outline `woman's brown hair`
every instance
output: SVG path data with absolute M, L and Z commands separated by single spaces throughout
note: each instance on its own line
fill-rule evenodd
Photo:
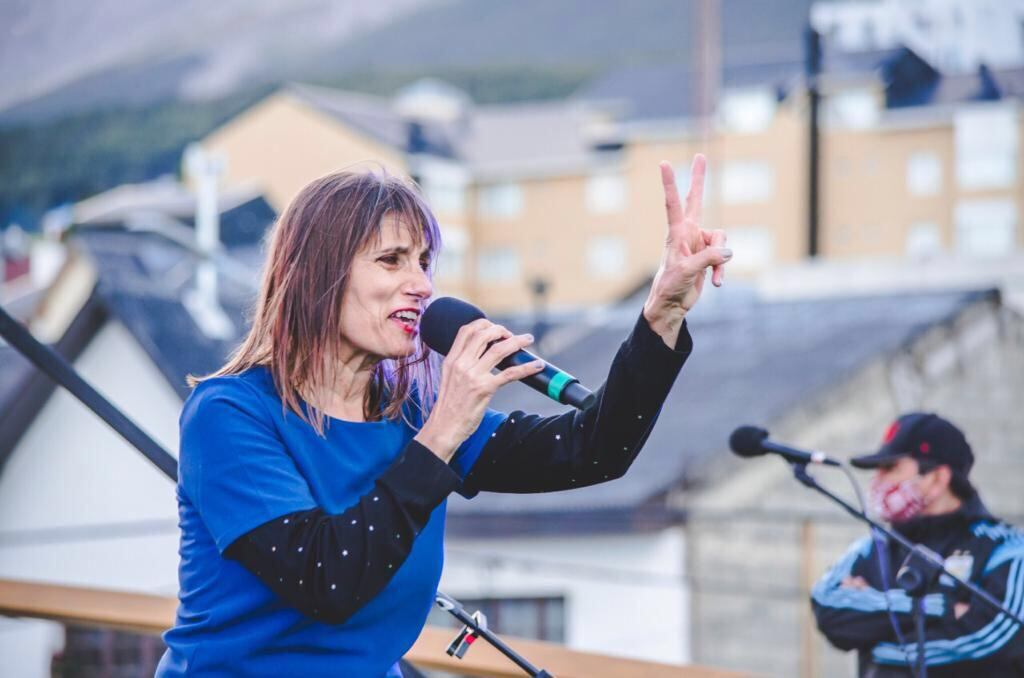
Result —
M 430 208 L 412 185 L 382 169 L 368 172 L 340 171 L 314 180 L 300 191 L 272 228 L 264 272 L 249 334 L 223 367 L 206 377 L 189 379 L 193 385 L 207 378 L 238 374 L 255 366 L 267 366 L 285 408 L 292 410 L 323 435 L 327 417 L 304 399 L 327 390 L 331 384 L 333 359 L 342 337 L 340 325 L 342 299 L 355 255 L 380 237 L 385 215 L 393 216 L 411 228 L 420 246 L 425 245 L 432 263 L 441 245 L 439 228 Z M 427 347 L 421 344 L 410 357 L 377 363 L 363 406 L 366 420 L 408 418 L 408 404 L 419 406 L 424 421 L 433 397 L 434 375 Z

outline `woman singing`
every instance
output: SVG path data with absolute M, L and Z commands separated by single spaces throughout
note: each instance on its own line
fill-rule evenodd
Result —
M 594 407 L 550 417 L 487 409 L 496 388 L 542 369 L 536 363 L 495 371 L 501 359 L 533 341 L 482 318 L 462 328 L 437 375 L 418 336 L 418 321 L 432 294 L 431 269 L 441 243 L 436 220 L 416 190 L 386 173 L 335 173 L 313 181 L 300 192 L 274 227 L 251 331 L 228 364 L 198 382 L 181 415 L 180 477 L 177 489 L 181 529 L 179 606 L 174 627 L 163 636 L 168 647 L 157 670 L 157 676 L 401 676 L 397 662 L 416 640 L 432 605 L 442 569 L 446 497 L 454 490 L 469 498 L 479 492 L 546 492 L 590 485 L 623 476 L 645 441 L 692 344 L 683 318 L 700 296 L 708 266 L 717 286 L 731 252 L 724 248 L 724 234 L 700 229 L 705 160 L 696 156 L 686 205 L 680 203 L 670 165 L 661 165 L 669 223 L 664 256 L 635 328 L 619 349 Z

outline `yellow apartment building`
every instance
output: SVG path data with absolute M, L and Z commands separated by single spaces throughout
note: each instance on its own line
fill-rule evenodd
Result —
M 657 163 L 669 159 L 676 168 L 681 190 L 687 190 L 689 159 L 699 150 L 709 156 L 709 180 L 705 190 L 706 225 L 726 229 L 735 252 L 731 275 L 740 277 L 808 256 L 808 105 L 802 81 L 789 69 L 772 83 L 725 79 L 714 117 L 647 116 L 625 96 L 475 107 L 460 91 L 438 82 L 418 82 L 391 100 L 306 85 L 288 85 L 212 133 L 201 143 L 227 159 L 227 183 L 257 183 L 279 211 L 308 180 L 342 167 L 371 162 L 417 179 L 439 217 L 446 246 L 435 277 L 439 293 L 467 297 L 494 313 L 530 310 L 535 281 L 545 281 L 549 307 L 556 309 L 611 302 L 642 285 L 656 269 L 664 238 L 664 212 Z M 824 258 L 1006 256 L 1019 248 L 1024 191 L 1018 146 L 1024 127 L 1019 98 L 1024 92 L 1024 71 L 945 77 L 920 105 L 889 106 L 894 94 L 878 61 L 865 60 L 822 76 L 819 254 Z

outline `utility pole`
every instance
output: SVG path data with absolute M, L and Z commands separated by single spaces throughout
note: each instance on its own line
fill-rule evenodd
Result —
M 819 79 L 821 68 L 821 36 L 809 23 L 805 35 L 805 59 L 809 109 L 808 168 L 808 256 L 812 258 L 817 257 L 820 251 L 819 239 L 820 231 L 819 215 L 820 205 L 819 166 L 820 156 L 820 145 L 819 114 L 820 102 Z

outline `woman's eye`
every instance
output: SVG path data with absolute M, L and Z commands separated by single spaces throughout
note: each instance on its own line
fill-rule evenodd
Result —
M 421 267 L 424 271 L 428 270 L 430 266 L 430 260 L 428 259 L 421 259 L 420 263 Z
M 382 256 L 377 260 L 383 263 L 390 265 L 394 265 L 398 263 L 397 255 L 386 255 Z

